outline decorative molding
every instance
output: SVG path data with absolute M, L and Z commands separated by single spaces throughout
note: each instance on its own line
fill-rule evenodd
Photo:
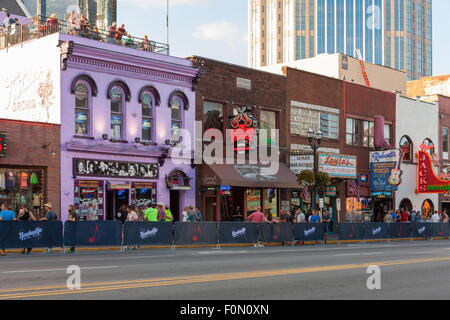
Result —
M 172 106 L 172 98 L 176 96 L 178 96 L 182 99 L 185 111 L 189 109 L 189 101 L 187 97 L 183 92 L 179 90 L 175 90 L 170 94 L 168 104 L 169 108 L 173 107 Z
M 98 88 L 95 81 L 94 82 L 93 78 L 86 74 L 81 74 L 79 75 L 73 79 L 71 86 L 71 94 L 75 94 L 76 92 L 76 86 L 79 81 L 86 81 L 89 85 L 91 89 L 91 92 L 93 97 L 97 97 L 98 93 Z
M 59 43 L 61 58 L 61 70 L 64 71 L 67 69 L 67 62 L 70 58 L 73 53 L 74 47 L 74 42 L 72 41 L 61 42 Z
M 124 81 L 120 80 L 115 80 L 109 84 L 107 92 L 107 98 L 111 100 L 111 91 L 113 87 L 117 86 L 123 89 L 123 90 L 125 94 L 126 101 L 129 102 L 131 101 L 131 92 L 128 86 Z
M 151 86 L 146 86 L 141 89 L 139 94 L 138 101 L 140 103 L 142 103 L 142 97 L 143 95 L 146 91 L 151 92 L 155 99 L 155 104 L 156 106 L 160 106 L 161 100 L 158 90 L 155 87 Z

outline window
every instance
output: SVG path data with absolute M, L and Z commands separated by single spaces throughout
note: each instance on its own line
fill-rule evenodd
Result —
M 363 121 L 363 146 L 366 147 L 370 148 L 374 148 L 374 136 L 373 129 L 374 123 L 371 121 Z
M 180 98 L 176 96 L 172 98 L 171 103 L 171 142 L 174 143 L 179 143 L 180 141 L 180 130 L 182 126 L 182 107 L 181 98 Z
M 346 120 L 346 144 L 349 145 L 357 146 L 361 146 L 361 122 L 362 121 L 354 119 L 348 118 Z
M 118 87 L 113 87 L 111 91 L 111 138 L 117 140 L 123 140 L 123 125 L 124 121 L 123 114 L 123 107 L 124 101 L 123 103 L 124 96 L 123 91 Z
M 204 129 L 205 131 L 209 129 L 216 129 L 222 131 L 223 131 L 223 105 L 218 103 L 208 102 L 210 101 L 204 101 L 203 108 L 203 117 Z
M 147 141 L 152 141 L 153 135 L 153 117 L 154 103 L 154 99 L 152 95 L 148 92 L 145 92 L 142 96 L 142 140 Z
M 76 86 L 75 97 L 75 135 L 89 135 L 89 123 L 90 119 L 89 102 L 89 89 L 87 85 L 80 81 Z
M 339 139 L 339 115 L 335 113 L 319 111 L 314 109 L 297 107 L 291 106 L 291 134 L 295 134 L 299 135 L 306 136 L 309 129 L 312 128 L 315 132 L 321 129 L 324 138 L 333 139 Z
M 444 127 L 442 129 L 442 137 L 443 151 L 444 153 L 448 153 L 449 148 L 448 145 L 448 128 Z
M 403 136 L 400 141 L 400 144 L 399 144 L 401 151 L 402 149 L 403 157 L 403 161 L 412 161 L 413 159 L 413 145 L 409 137 L 405 136 Z
M 389 125 L 385 124 L 384 127 L 384 135 L 385 139 L 388 144 L 391 144 L 391 125 Z
M 276 113 L 271 111 L 269 111 L 261 110 L 260 117 L 260 129 L 267 130 L 266 134 L 267 140 L 268 141 L 261 141 L 259 142 L 263 145 L 271 145 L 272 143 L 272 139 L 275 139 L 275 133 L 271 131 L 277 129 L 276 126 Z

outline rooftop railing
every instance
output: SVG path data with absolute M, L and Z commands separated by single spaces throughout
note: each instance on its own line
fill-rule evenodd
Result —
M 22 20 L 12 26 L 4 28 L 0 27 L 0 50 L 5 49 L 18 44 L 35 39 L 41 38 L 54 33 L 62 33 L 72 35 L 121 46 L 149 52 L 154 52 L 169 55 L 169 45 L 143 38 L 133 37 L 126 34 L 119 34 L 119 38 L 114 35 L 119 33 L 113 33 L 103 30 L 96 29 L 88 25 L 75 25 L 66 21 L 58 19 L 52 19 L 41 16 L 38 16 Z

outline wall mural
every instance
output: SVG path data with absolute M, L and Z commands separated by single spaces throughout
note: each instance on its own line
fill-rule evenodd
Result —
M 131 177 L 149 179 L 159 179 L 159 168 L 158 164 L 150 164 L 138 163 L 122 162 L 101 160 L 73 159 L 73 170 L 75 176 L 90 176 L 113 177 Z

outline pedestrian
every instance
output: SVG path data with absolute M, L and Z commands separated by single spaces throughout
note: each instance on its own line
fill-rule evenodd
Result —
M 145 215 L 144 219 L 145 221 L 154 222 L 158 221 L 157 218 L 157 211 L 154 205 L 150 205 L 145 211 Z
M 17 220 L 15 215 L 13 211 L 9 210 L 8 205 L 5 203 L 3 203 L 1 207 L 0 217 L 0 221 L 15 221 Z M 5 248 L 2 248 L 2 252 L 0 254 L 2 256 L 6 255 L 6 253 Z
M 317 211 L 316 210 L 312 210 L 312 214 L 309 218 L 309 222 L 312 223 L 320 223 L 321 221 L 320 222 L 320 218 L 317 214 Z
M 202 214 L 199 208 L 197 207 L 196 206 L 195 217 L 196 221 L 198 222 L 202 221 Z
M 415 223 L 416 222 L 416 218 L 417 216 L 415 210 L 413 210 L 410 215 L 410 221 L 411 223 Z
M 116 22 L 113 22 L 111 26 L 108 29 L 107 38 L 107 42 L 110 43 L 114 43 L 115 39 L 116 39 L 117 31 L 117 27 Z
M 297 211 L 296 218 L 296 222 L 299 223 L 305 223 L 306 219 L 306 218 L 305 214 L 300 210 L 302 209 L 298 209 Z
M 132 206 L 130 205 L 128 205 L 127 208 L 127 216 L 126 221 L 139 221 L 139 217 L 137 213 L 134 211 Z M 134 245 L 133 250 L 137 249 L 137 245 Z M 125 248 L 125 249 L 129 249 L 129 248 L 128 244 Z
M 389 212 L 385 214 L 384 221 L 386 223 L 393 223 L 394 220 L 393 219 L 391 214 L 389 213 L 391 212 Z
M 348 223 L 352 223 L 353 221 L 353 215 L 352 211 L 347 211 L 346 214 L 346 222 Z
M 261 207 L 258 207 L 257 210 L 250 215 L 248 216 L 246 220 L 255 223 L 262 223 L 264 222 L 269 223 L 269 222 L 261 211 Z M 259 240 L 255 246 L 256 247 L 264 247 Z
M 240 206 L 238 205 L 237 205 L 233 213 L 232 218 L 235 220 L 233 221 L 239 222 L 243 220 L 243 216 L 241 212 Z
M 431 222 L 436 223 L 440 222 L 440 218 L 437 211 L 435 211 L 431 218 Z
M 330 218 L 327 211 L 325 209 L 322 214 L 323 231 L 324 235 L 324 242 L 326 245 L 327 241 L 327 237 L 329 230 L 329 226 Z
M 75 223 L 79 220 L 79 217 L 74 206 L 73 205 L 69 205 L 68 208 L 68 214 L 69 212 L 68 221 Z M 71 246 L 70 249 L 70 253 L 74 253 L 75 251 L 75 246 Z
M 170 208 L 168 204 L 165 204 L 164 210 L 165 210 L 166 217 L 166 221 L 169 222 L 173 221 L 173 214 L 171 212 Z
M 192 205 L 188 207 L 187 215 L 188 213 L 187 221 L 193 222 L 194 220 L 195 222 L 195 218 L 196 214 Z
M 189 213 L 188 215 L 189 208 L 190 207 L 186 206 L 183 208 L 182 217 L 182 222 L 186 222 L 188 221 Z
M 39 220 L 44 221 L 54 221 L 58 220 L 58 216 L 57 215 L 52 209 L 52 203 L 48 203 L 44 204 L 45 217 Z M 52 254 L 52 247 L 48 247 L 44 253 L 45 254 Z
M 404 223 L 408 222 L 409 216 L 410 216 L 409 212 L 404 209 L 403 208 L 400 214 L 401 216 L 401 222 Z
M 157 208 L 157 220 L 160 222 L 164 222 L 166 219 L 166 214 L 164 208 L 164 204 L 161 202 L 160 201 L 157 205 L 156 210 Z
M 118 220 L 122 222 L 123 225 L 126 219 L 127 215 L 126 205 L 122 205 L 119 209 L 119 210 L 116 214 L 116 220 Z
M 22 204 L 21 206 L 21 210 L 20 210 L 18 215 L 17 220 L 22 221 L 36 221 L 36 219 L 31 211 L 28 211 L 28 205 L 26 204 Z M 31 253 L 32 249 L 33 248 L 24 248 L 21 253 L 21 254 L 25 254 L 25 252 L 28 256 Z
M 97 210 L 95 208 L 96 206 L 94 202 L 92 202 L 89 204 L 88 215 L 88 219 L 89 221 L 93 221 L 97 220 Z
M 449 218 L 445 209 L 442 214 L 442 223 L 447 223 L 449 222 Z

